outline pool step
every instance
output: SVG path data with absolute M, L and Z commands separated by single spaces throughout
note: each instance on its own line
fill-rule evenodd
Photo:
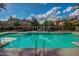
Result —
M 0 38 L 0 48 L 1 48 L 7 45 L 11 42 L 17 39 L 13 38 L 10 38 L 8 37 L 6 38 Z
M 79 42 L 72 42 L 74 45 L 79 46 Z

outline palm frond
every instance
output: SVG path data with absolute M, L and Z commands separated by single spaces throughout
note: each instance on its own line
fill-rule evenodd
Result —
M 0 10 L 1 12 L 3 8 L 5 11 L 6 7 L 6 4 L 2 3 L 0 3 Z

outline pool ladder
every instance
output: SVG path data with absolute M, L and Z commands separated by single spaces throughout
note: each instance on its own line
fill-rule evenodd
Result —
M 42 40 L 43 44 L 43 46 L 42 51 L 38 51 L 40 52 L 36 51 L 38 50 L 38 45 L 37 47 L 38 44 L 36 43 L 38 43 L 36 39 L 35 46 L 35 56 L 40 56 L 41 54 L 45 56 L 45 44 L 44 40 Z

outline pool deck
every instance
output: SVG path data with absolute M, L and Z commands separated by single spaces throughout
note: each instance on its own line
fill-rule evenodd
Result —
M 43 52 L 43 49 L 37 49 L 35 54 L 35 49 L 33 48 L 0 48 L 0 57 L 1 55 L 6 56 L 4 55 L 11 56 L 79 56 L 79 48 L 53 48 L 55 49 L 51 48 L 49 49 L 45 48 Z
M 72 34 L 79 35 L 79 32 L 72 32 Z

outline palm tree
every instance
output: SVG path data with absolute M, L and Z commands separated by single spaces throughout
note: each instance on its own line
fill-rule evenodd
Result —
M 48 30 L 52 29 L 53 26 L 55 26 L 53 21 L 49 20 L 48 22 L 46 19 L 42 25 L 42 27 L 43 25 L 45 30 L 50 29 Z
M 0 3 L 0 11 L 2 11 L 2 9 L 6 9 L 6 4 L 2 3 Z
M 32 18 L 32 26 L 39 26 L 40 25 L 39 22 L 35 16 L 33 17 Z
M 0 11 L 2 11 L 2 9 L 6 9 L 6 4 L 2 3 L 0 3 Z M 0 27 L 0 32 L 2 32 L 2 30 L 3 30 L 1 26 Z

